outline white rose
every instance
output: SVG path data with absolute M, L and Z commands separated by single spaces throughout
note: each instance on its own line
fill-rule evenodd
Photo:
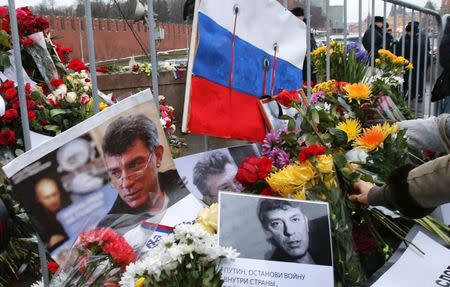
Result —
M 60 91 L 60 93 L 65 95 L 67 92 L 67 86 L 64 84 L 61 85 L 56 89 Z
M 89 86 L 87 85 L 86 84 L 83 88 L 83 90 L 87 92 L 88 90 L 89 92 Z
M 77 98 L 77 94 L 74 92 L 70 92 L 66 94 L 65 99 L 68 103 L 73 103 L 75 102 Z

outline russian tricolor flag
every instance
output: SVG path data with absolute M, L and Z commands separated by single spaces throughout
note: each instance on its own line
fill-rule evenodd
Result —
M 306 49 L 306 25 L 275 0 L 201 0 L 197 16 L 198 25 L 197 40 L 190 47 L 195 50 L 192 71 L 188 83 L 190 82 L 187 107 L 188 115 L 184 124 L 184 129 L 193 133 L 261 142 L 265 133 L 264 121 L 258 106 L 260 97 L 277 94 L 281 89 L 294 90 L 302 88 L 302 67 Z

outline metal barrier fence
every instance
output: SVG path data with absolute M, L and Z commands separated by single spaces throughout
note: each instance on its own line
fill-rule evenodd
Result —
M 370 0 L 371 4 L 370 30 L 371 28 L 371 50 L 374 51 L 375 25 L 375 8 L 376 2 L 382 2 L 383 9 L 384 25 L 386 22 L 387 3 L 393 4 L 393 26 L 396 28 L 400 17 L 402 25 L 405 26 L 407 15 L 412 23 L 417 18 L 423 22 L 419 27 L 419 35 L 425 34 L 425 42 L 431 41 L 431 46 L 425 45 L 425 55 L 433 55 L 429 64 L 428 57 L 425 58 L 423 68 L 419 59 L 417 69 L 425 75 L 422 79 L 419 72 L 413 79 L 413 72 L 409 71 L 408 82 L 408 88 L 405 92 L 409 104 L 414 110 L 416 117 L 437 114 L 438 108 L 435 104 L 431 104 L 430 97 L 431 90 L 440 70 L 438 62 L 439 56 L 437 49 L 443 30 L 442 18 L 437 11 L 424 8 L 403 1 L 391 0 Z M 91 0 L 84 0 L 86 26 L 87 28 L 90 70 L 92 83 L 95 112 L 98 112 L 99 99 L 95 66 L 94 38 L 92 25 Z M 17 81 L 21 112 L 24 141 L 26 150 L 31 149 L 29 123 L 27 113 L 23 74 L 17 69 Z M 16 15 L 15 10 L 15 0 L 8 0 L 15 64 L 21 67 L 22 63 Z M 326 67 L 326 79 L 330 80 L 330 55 L 331 29 L 330 21 L 326 20 L 326 44 L 327 48 Z M 48 286 L 49 277 L 46 262 L 45 246 L 39 240 L 39 252 L 41 259 L 41 269 L 44 280 L 44 285 Z M 361 44 L 364 23 L 362 19 L 363 0 L 358 0 L 358 40 Z M 148 10 L 149 35 L 154 35 L 153 0 L 147 0 Z M 349 33 L 347 26 L 347 0 L 343 0 L 344 21 L 343 30 L 343 42 L 347 44 Z M 393 51 L 400 55 L 405 56 L 405 30 L 398 32 L 395 28 L 393 38 L 401 37 L 402 47 L 401 51 Z M 307 0 L 305 10 L 307 31 L 311 31 L 311 0 Z M 155 43 L 155 37 L 149 37 L 151 52 L 151 62 L 153 67 L 157 67 Z M 153 94 L 158 107 L 158 84 L 157 73 L 152 73 Z M 411 87 L 414 80 L 418 87 L 421 80 L 424 87 L 422 104 L 419 104 L 419 89 L 415 89 L 413 96 Z M 310 33 L 307 33 L 307 65 L 311 68 L 311 56 Z M 311 96 L 311 69 L 307 69 L 307 94 Z M 329 0 L 323 0 L 325 4 L 325 14 L 329 16 L 330 8 Z M 386 48 L 386 25 L 383 26 L 383 38 L 382 47 Z M 375 61 L 375 56 L 372 52 L 370 64 L 373 69 Z M 410 48 L 410 62 L 414 54 L 414 44 Z M 420 58 L 421 52 L 420 42 L 423 38 L 419 36 L 418 54 Z M 414 25 L 412 25 L 410 34 L 414 35 Z M 286 8 L 289 1 L 284 0 L 283 3 Z M 400 8 L 401 14 L 397 15 Z
M 369 12 L 371 16 L 368 17 L 367 25 L 370 38 L 371 51 L 375 51 L 375 16 L 383 16 L 382 41 L 382 47 L 386 50 L 387 38 L 386 40 L 387 30 L 387 5 L 390 4 L 392 13 L 390 13 L 393 20 L 393 35 L 394 39 L 398 39 L 401 49 L 394 48 L 394 54 L 404 56 L 409 54 L 409 61 L 417 63 L 413 73 L 411 69 L 405 80 L 406 84 L 401 88 L 407 100 L 408 105 L 414 112 L 415 117 L 426 117 L 438 114 L 440 108 L 438 103 L 431 104 L 431 90 L 441 70 L 439 63 L 439 55 L 438 51 L 439 43 L 443 33 L 443 23 L 441 15 L 436 11 L 402 1 L 394 0 L 369 0 L 370 6 Z M 414 29 L 418 29 L 418 37 L 417 52 L 414 44 L 409 45 L 410 51 L 405 51 L 405 39 L 407 39 L 405 28 L 406 22 L 420 22 L 420 26 L 411 25 L 411 38 L 415 33 Z M 330 53 L 331 31 L 330 22 L 327 18 L 326 23 L 326 44 L 327 49 L 326 60 L 326 80 L 330 80 Z M 363 28 L 365 23 L 362 18 L 363 0 L 358 0 L 358 41 L 362 45 Z M 343 0 L 343 41 L 345 46 L 347 44 L 349 35 L 347 19 L 347 0 Z M 311 31 L 311 1 L 307 0 L 305 10 L 307 31 Z M 307 95 L 311 96 L 311 69 L 307 69 Z M 311 68 L 311 50 L 308 32 L 307 47 L 307 66 Z M 372 72 L 375 65 L 375 53 L 371 53 L 369 62 Z M 329 16 L 330 6 L 329 0 L 323 0 L 325 3 L 325 14 Z M 378 14 L 376 12 L 376 4 L 383 4 L 383 12 Z M 425 51 L 421 51 L 422 46 L 422 41 L 425 41 L 424 45 Z M 402 26 L 401 32 L 398 31 L 400 21 Z M 417 53 L 418 59 L 412 59 Z

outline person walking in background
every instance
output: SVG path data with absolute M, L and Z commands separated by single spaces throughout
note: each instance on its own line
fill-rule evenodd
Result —
M 429 38 L 427 42 L 426 35 L 419 32 L 420 26 L 419 22 L 415 21 L 413 23 L 409 22 L 405 28 L 404 49 L 404 56 L 407 60 L 411 60 L 413 66 L 411 82 L 411 99 L 414 99 L 417 93 L 420 101 L 422 99 L 424 92 L 424 86 L 423 79 L 425 76 L 427 68 L 429 66 L 431 61 L 430 52 L 431 51 Z M 404 77 L 404 90 L 409 92 L 409 73 L 406 73 Z M 402 50 L 403 39 L 398 42 L 397 54 L 401 56 Z M 411 58 L 411 44 L 413 49 L 412 60 Z M 417 87 L 417 73 L 419 80 L 419 84 Z M 420 55 L 419 52 L 419 41 L 420 43 Z M 427 67 L 424 67 L 426 61 L 427 63 Z
M 304 15 L 304 11 L 302 7 L 297 7 L 290 10 L 290 12 L 295 16 L 302 21 L 306 23 L 306 19 Z M 306 55 L 304 60 L 303 67 L 303 81 L 307 83 L 307 75 L 308 71 L 311 67 L 307 67 L 307 59 Z M 317 47 L 317 43 L 312 32 L 310 34 L 310 47 L 311 47 L 310 51 L 314 51 Z M 315 84 L 316 82 L 316 73 L 311 68 L 311 80 L 313 83 L 312 82 L 311 86 Z
M 384 18 L 380 16 L 375 16 L 374 23 L 375 23 L 374 30 L 375 28 L 374 35 L 374 48 L 375 58 L 378 58 L 378 52 L 376 52 L 384 47 L 382 46 L 383 40 L 383 28 Z M 372 32 L 372 26 L 370 25 L 368 29 L 366 31 L 363 36 L 362 43 L 367 52 L 370 53 L 372 52 L 372 35 L 371 30 Z

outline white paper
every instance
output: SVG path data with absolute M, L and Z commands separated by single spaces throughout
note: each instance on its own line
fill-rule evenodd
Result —
M 371 286 L 376 287 L 393 287 L 406 286 L 410 287 L 441 286 L 450 286 L 450 250 L 439 244 L 423 233 L 419 232 L 412 241 L 417 247 L 425 253 L 425 255 L 419 253 L 415 248 L 411 246 L 406 249 L 404 253 L 392 267 L 384 274 L 380 278 L 380 279 Z
M 315 265 L 284 262 L 257 260 L 253 259 L 238 258 L 233 261 L 222 264 L 222 278 L 224 281 L 223 287 L 269 286 L 280 287 L 315 286 L 325 287 L 328 286 L 334 286 L 333 277 L 333 270 L 332 266 Z

